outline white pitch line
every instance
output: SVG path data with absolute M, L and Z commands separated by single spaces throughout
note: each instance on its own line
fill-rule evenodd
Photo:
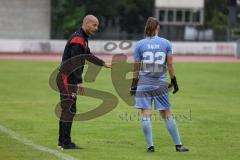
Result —
M 56 156 L 57 157 L 58 157 L 63 160 L 76 160 L 75 158 L 66 154 L 60 152 L 56 150 L 43 146 L 36 144 L 35 144 L 26 138 L 15 132 L 10 129 L 7 128 L 1 125 L 0 126 L 0 131 L 8 135 L 14 139 L 24 144 L 32 147 L 38 150 L 52 154 Z

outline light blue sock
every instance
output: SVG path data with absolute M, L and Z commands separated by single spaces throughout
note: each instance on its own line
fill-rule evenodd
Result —
M 168 130 L 176 146 L 177 145 L 182 145 L 180 138 L 178 129 L 176 123 L 176 122 L 173 116 L 171 114 L 171 116 L 165 119 L 165 123 Z
M 147 142 L 148 148 L 151 146 L 153 146 L 152 135 L 152 129 L 151 118 L 149 117 L 142 117 L 142 126 L 146 142 Z

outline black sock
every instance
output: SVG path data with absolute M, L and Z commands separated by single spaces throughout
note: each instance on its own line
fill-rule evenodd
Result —
M 182 145 L 176 145 L 176 148 L 178 148 L 182 147 Z

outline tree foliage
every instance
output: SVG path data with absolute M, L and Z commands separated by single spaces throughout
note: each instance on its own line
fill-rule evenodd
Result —
M 54 38 L 65 38 L 77 28 L 79 28 L 80 25 L 83 18 L 85 14 L 85 11 L 86 9 L 84 5 L 80 5 L 78 2 L 78 0 L 52 0 L 52 10 L 51 19 L 52 17 L 51 23 L 52 21 L 51 27 L 51 31 Z
M 120 20 L 120 27 L 122 31 L 126 31 L 128 33 L 132 33 L 132 34 L 136 33 L 140 33 L 143 32 L 144 25 L 146 21 L 146 20 L 149 16 L 153 16 L 154 12 L 154 0 L 122 0 L 122 4 L 120 5 L 119 10 L 120 16 L 119 14 Z
M 94 14 L 99 18 L 100 22 L 100 31 L 104 31 L 106 25 L 109 20 L 118 20 L 117 24 L 121 32 L 125 32 L 129 34 L 129 35 L 140 34 L 143 32 L 143 28 L 146 21 L 147 17 L 154 15 L 154 0 L 52 0 L 52 24 L 51 28 L 53 37 L 56 38 L 67 38 L 71 32 L 75 31 L 76 29 L 80 27 L 84 15 L 89 14 Z M 225 30 L 228 26 L 228 11 L 227 0 L 205 0 L 205 27 L 210 28 L 217 30 Z
M 104 31 L 105 28 L 103 26 L 108 20 L 112 20 L 119 19 L 118 24 L 121 30 L 132 34 L 137 33 L 141 33 L 143 29 L 143 25 L 145 22 L 147 17 L 153 15 L 154 7 L 154 0 L 87 0 L 83 1 L 75 0 L 52 0 L 52 31 L 53 37 L 60 38 L 66 38 L 68 34 L 79 28 L 84 15 L 89 14 L 94 14 L 99 18 L 100 22 L 103 21 L 103 23 L 100 23 L 100 31 Z
M 225 31 L 228 26 L 228 9 L 227 0 L 206 0 L 205 3 L 205 17 L 206 27 L 212 28 L 212 29 L 220 31 Z

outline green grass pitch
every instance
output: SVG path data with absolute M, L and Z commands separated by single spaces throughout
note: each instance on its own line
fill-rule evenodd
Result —
M 235 160 L 240 158 L 240 137 L 240 63 L 175 63 L 180 90 L 179 94 L 171 95 L 172 109 L 175 114 L 183 117 L 178 120 L 178 125 L 183 143 L 190 149 L 190 153 L 176 153 L 172 142 L 162 121 L 153 120 L 153 134 L 156 151 L 155 153 L 145 153 L 146 146 L 140 123 L 135 115 L 138 111 L 127 105 L 120 98 L 117 108 L 111 112 L 101 117 L 89 121 L 81 122 L 74 122 L 72 133 L 73 141 L 85 149 L 70 151 L 62 151 L 57 149 L 58 121 L 54 113 L 55 106 L 59 101 L 59 95 L 48 86 L 48 79 L 51 71 L 57 67 L 59 63 L 55 62 L 4 61 L 0 61 L 0 125 L 10 129 L 37 144 L 56 150 L 80 160 L 96 160 L 101 159 L 108 160 L 154 160 L 158 159 L 177 160 Z M 15 160 L 54 160 L 61 159 L 51 154 L 40 151 L 27 145 L 21 143 L 5 133 L 0 131 L 0 159 Z M 110 92 L 117 96 L 111 82 L 109 70 L 103 69 L 94 84 L 87 83 L 86 86 Z M 99 104 L 102 101 L 84 97 L 78 97 L 78 110 L 82 112 L 86 111 Z M 133 116 L 132 119 L 124 117 L 126 113 Z

